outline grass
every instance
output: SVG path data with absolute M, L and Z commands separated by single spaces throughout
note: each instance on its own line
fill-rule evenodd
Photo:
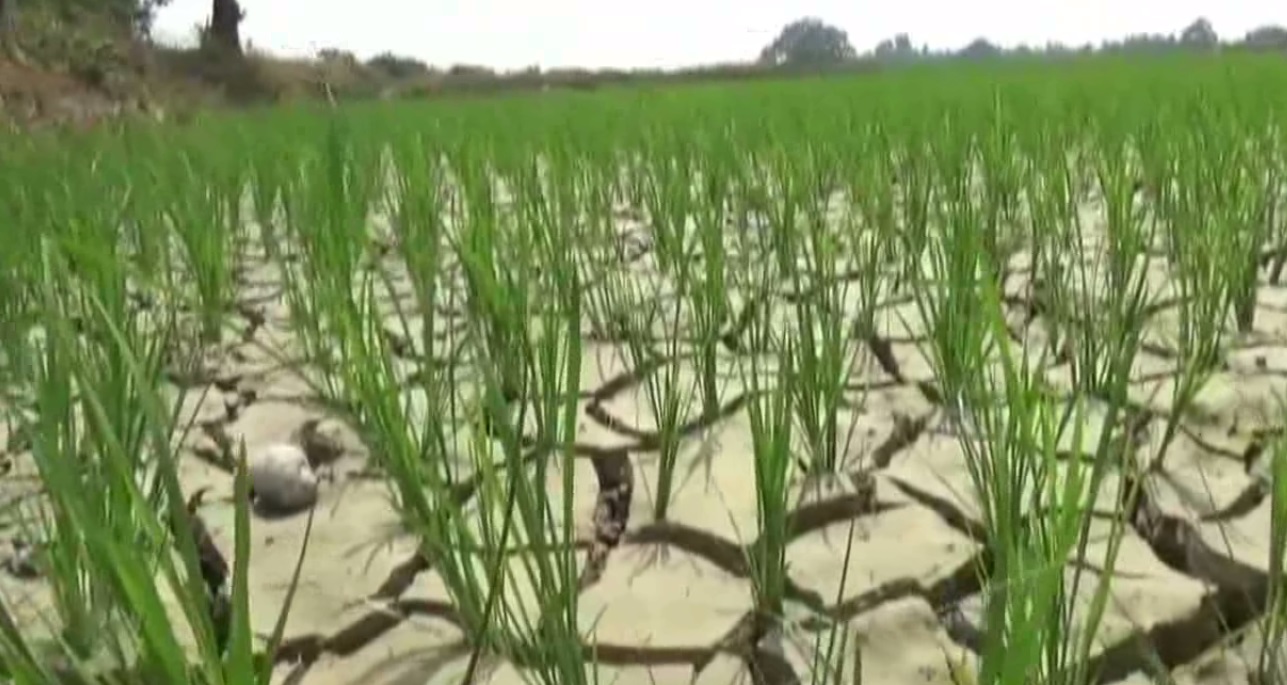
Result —
M 797 585 L 788 548 L 801 535 L 807 483 L 873 477 L 847 419 L 880 411 L 879 377 L 919 390 L 959 441 L 968 487 L 954 507 L 977 526 L 977 639 L 966 663 L 946 654 L 956 683 L 1088 685 L 1109 668 L 1102 631 L 1114 614 L 1123 545 L 1169 545 L 1148 526 L 1174 443 L 1204 412 L 1205 391 L 1234 346 L 1266 337 L 1256 296 L 1276 278 L 1262 269 L 1283 256 L 1280 64 L 1256 56 L 1127 63 L 1101 58 L 1058 65 L 925 67 L 896 74 L 448 103 L 283 108 L 207 118 L 186 127 L 129 124 L 122 130 L 7 139 L 0 163 L 0 213 L 8 217 L 0 259 L 0 410 L 28 439 L 41 493 L 12 515 L 28 539 L 41 541 L 41 565 L 53 598 L 40 631 L 18 623 L 15 597 L 0 600 L 0 665 L 12 683 L 59 683 L 69 668 L 92 678 L 171 683 L 266 683 L 291 602 L 265 642 L 250 621 L 252 553 L 244 450 L 234 469 L 235 521 L 228 579 L 211 584 L 185 502 L 182 398 L 210 381 L 175 387 L 172 363 L 226 346 L 244 305 L 241 288 L 252 272 L 276 274 L 295 348 L 273 353 L 306 360 L 305 381 L 359 433 L 403 523 L 442 581 L 469 654 L 466 682 L 506 658 L 534 683 L 600 683 L 599 636 L 580 599 L 594 575 L 587 560 L 583 430 L 590 358 L 607 349 L 634 375 L 651 428 L 634 430 L 654 524 L 684 525 L 678 493 L 700 465 L 687 446 L 742 411 L 750 433 L 746 472 L 754 484 L 755 530 L 741 530 L 751 623 L 740 653 L 759 678 L 789 662 L 811 683 L 838 683 L 862 664 L 845 613 L 850 559 L 861 562 L 852 520 L 840 586 L 809 600 Z M 1257 622 L 1266 646 L 1253 667 L 1264 679 L 1281 670 L 1287 463 L 1276 444 L 1264 485 L 1273 523 Z M 1153 397 L 1141 392 L 1145 353 L 1173 367 Z M 650 247 L 626 260 L 621 216 L 636 217 Z M 917 377 L 914 357 L 872 353 L 897 342 L 917 344 L 933 376 Z M 1160 645 L 1146 646 L 1153 678 L 1170 678 Z M 814 645 L 798 660 L 771 644 L 784 638 Z M 1136 429 L 1153 413 L 1161 430 L 1141 445 Z

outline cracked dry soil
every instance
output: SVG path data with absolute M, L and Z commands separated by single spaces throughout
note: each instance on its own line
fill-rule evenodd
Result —
M 847 622 L 863 652 L 863 683 L 882 685 L 951 682 L 943 657 L 977 650 L 981 633 L 979 576 L 991 563 L 958 440 L 947 424 L 923 346 L 926 333 L 907 294 L 880 302 L 877 330 L 855 347 L 870 363 L 851 379 L 844 424 L 852 428 L 840 477 L 812 486 L 789 519 L 790 623 L 794 636 L 774 649 L 753 642 L 749 629 L 751 589 L 745 553 L 757 524 L 745 388 L 730 380 L 719 414 L 686 422 L 672 512 L 666 521 L 650 520 L 659 436 L 642 406 L 641 372 L 624 366 L 620 344 L 606 335 L 586 336 L 573 500 L 583 557 L 581 613 L 584 626 L 594 621 L 601 678 L 622 684 L 745 682 L 755 663 L 759 682 L 807 682 L 809 637 L 834 621 Z M 199 512 L 224 554 L 230 553 L 232 524 L 230 447 L 242 441 L 251 449 L 298 438 L 300 429 L 326 419 L 338 448 L 330 456 L 285 643 L 277 656 L 281 681 L 315 685 L 457 683 L 469 656 L 440 580 L 401 524 L 355 430 L 330 416 L 305 383 L 306 365 L 281 362 L 297 352 L 274 267 L 262 257 L 247 257 L 239 273 L 244 295 L 235 312 L 242 332 L 205 351 L 197 371 L 171 379 L 189 387 L 186 411 L 196 418 L 181 479 L 189 492 L 206 489 Z M 1199 417 L 1185 420 L 1165 463 L 1133 505 L 1097 657 L 1101 682 L 1143 683 L 1158 664 L 1184 684 L 1245 682 L 1254 636 L 1236 643 L 1231 637 L 1252 623 L 1265 604 L 1269 502 L 1255 471 L 1258 458 L 1283 426 L 1269 409 L 1287 380 L 1287 288 L 1265 278 L 1254 332 L 1236 342 L 1225 366 L 1198 398 Z M 284 598 L 305 528 L 305 515 L 253 519 L 251 590 L 255 624 L 269 631 Z M 1174 356 L 1163 343 L 1150 342 L 1136 363 L 1133 404 L 1119 427 L 1140 450 L 1152 448 L 1168 410 L 1156 389 L 1171 378 Z M 1013 338 L 1022 342 L 1045 314 L 1030 291 L 1007 297 Z M 1120 473 L 1101 490 L 1097 507 L 1119 512 L 1131 477 Z M 522 682 L 517 666 L 490 662 L 483 680 L 499 685 Z M 9 574 L 0 579 L 6 592 L 41 597 L 41 583 Z M 23 475 L 22 446 L 2 435 L 11 480 Z M 410 377 L 423 362 L 408 345 L 393 345 Z M 743 352 L 735 325 L 725 337 L 723 353 L 731 363 Z M 397 266 L 377 261 L 371 268 L 390 268 L 397 299 L 409 285 Z M 1103 546 L 1092 543 L 1084 563 L 1093 572 Z M 1025 278 L 1021 266 L 1008 272 L 1014 284 Z M 559 502 L 559 478 L 551 476 L 551 495 Z M 1046 372 L 1057 383 L 1062 369 L 1054 364 Z M 467 485 L 458 492 L 463 504 L 473 495 Z M 649 260 L 644 247 L 631 258 Z

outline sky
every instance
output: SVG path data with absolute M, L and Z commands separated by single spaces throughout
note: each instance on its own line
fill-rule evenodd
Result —
M 528 67 L 671 68 L 752 60 L 788 22 L 810 15 L 845 30 L 859 53 L 898 33 L 907 32 L 915 46 L 927 44 L 933 49 L 957 49 L 982 36 L 999 45 L 1061 43 L 1077 45 L 1141 33 L 1177 33 L 1198 17 L 1206 17 L 1222 37 L 1235 38 L 1262 24 L 1287 24 L 1287 4 L 1273 0 L 983 0 L 647 0 L 632 2 L 599 0 L 240 0 L 245 14 L 242 38 L 255 48 L 286 56 L 312 56 L 325 47 L 347 50 L 364 59 L 385 51 L 411 56 L 438 67 L 469 63 L 506 71 Z M 160 12 L 153 32 L 166 42 L 191 42 L 195 27 L 208 16 L 211 0 L 173 0 Z

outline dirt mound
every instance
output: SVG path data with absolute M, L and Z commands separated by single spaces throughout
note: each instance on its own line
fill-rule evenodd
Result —
M 55 122 L 88 125 L 105 117 L 117 114 L 122 110 L 122 102 L 66 73 L 24 64 L 9 58 L 0 58 L 0 119 L 12 124 L 27 125 L 43 122 Z

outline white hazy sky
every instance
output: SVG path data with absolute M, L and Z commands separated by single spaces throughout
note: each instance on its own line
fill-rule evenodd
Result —
M 847 31 L 854 46 L 861 52 L 898 32 L 907 32 L 915 45 L 927 44 L 934 48 L 959 48 L 980 35 L 1002 45 L 1056 41 L 1075 45 L 1138 33 L 1177 33 L 1199 16 L 1208 17 L 1221 37 L 1239 37 L 1256 26 L 1268 23 L 1287 24 L 1287 4 L 1273 0 L 898 0 L 649 0 L 634 2 L 590 0 L 240 0 L 246 14 L 242 37 L 258 48 L 285 55 L 311 55 L 326 47 L 338 47 L 365 58 L 386 50 L 415 57 L 439 67 L 462 62 L 512 70 L 525 67 L 676 67 L 753 59 L 786 23 L 803 16 L 816 16 Z M 211 0 L 174 0 L 159 14 L 155 33 L 161 40 L 189 41 L 195 25 L 207 18 Z

